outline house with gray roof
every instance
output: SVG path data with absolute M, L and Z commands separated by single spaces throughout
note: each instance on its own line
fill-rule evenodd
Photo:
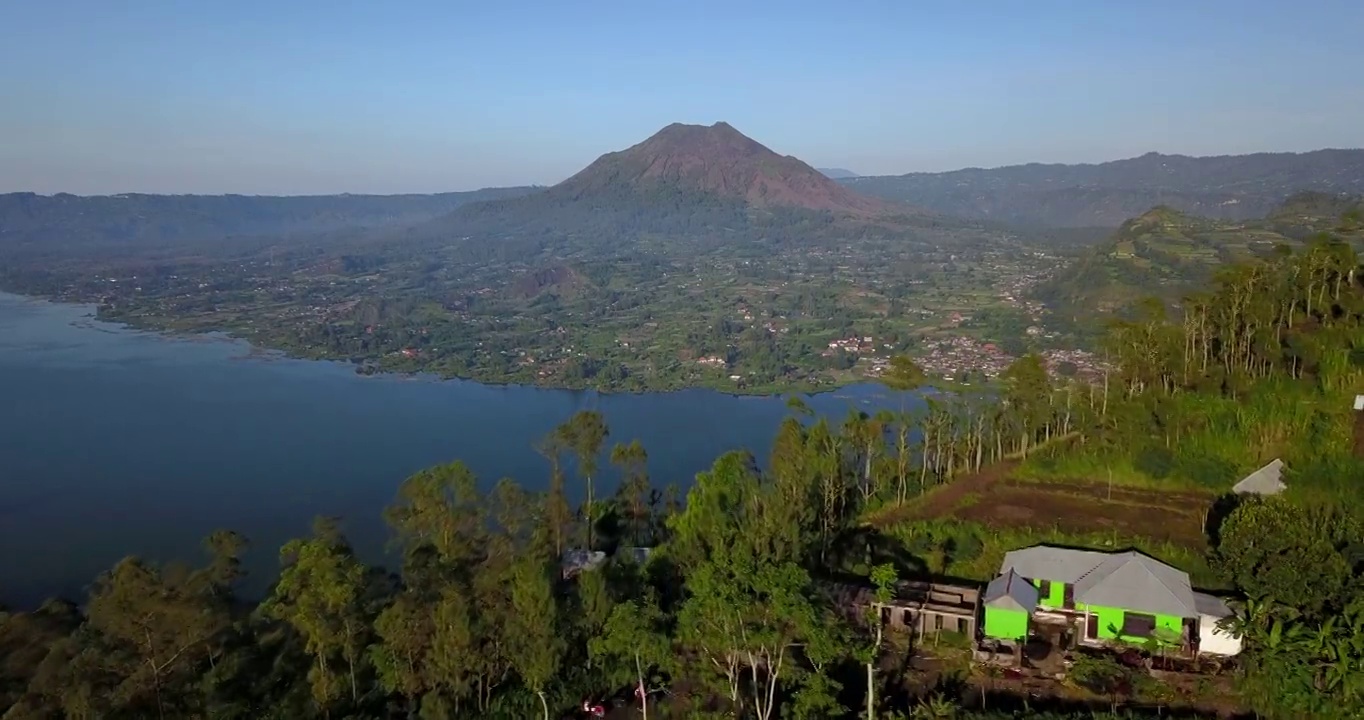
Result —
M 998 576 L 988 585 L 982 599 L 984 610 L 983 634 L 986 638 L 1014 643 L 1024 641 L 1043 625 L 1057 627 L 1076 644 L 1103 645 L 1115 643 L 1142 644 L 1155 640 L 1167 648 L 1188 653 L 1212 652 L 1199 649 L 1201 635 L 1210 633 L 1220 619 L 1231 613 L 1219 599 L 1193 591 L 1187 573 L 1136 551 L 1112 553 L 1047 546 L 1035 546 L 1006 553 Z M 1220 637 L 1216 652 L 1223 654 L 1234 645 Z

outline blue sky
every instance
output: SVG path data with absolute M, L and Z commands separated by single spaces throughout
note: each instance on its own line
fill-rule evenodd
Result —
M 1364 146 L 1363 2 L 1323 0 L 1167 0 L 773 1 L 544 0 L 340 2 L 333 0 L 126 0 L 14 0 L 0 8 L 0 191 L 273 193 L 424 192 L 559 181 L 606 151 L 634 144 L 670 122 L 728 122 L 778 152 L 871 175 L 1031 162 L 1093 162 L 1157 151 L 1200 155 Z

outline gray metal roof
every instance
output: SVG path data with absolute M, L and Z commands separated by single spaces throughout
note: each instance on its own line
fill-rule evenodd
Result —
M 1000 571 L 1002 575 L 1011 570 L 1026 578 L 1047 580 L 1055 582 L 1074 583 L 1109 557 L 1109 553 L 1047 546 L 1035 546 L 1006 553 Z
M 1036 546 L 1007 553 L 1001 567 L 1001 576 L 1013 572 L 1026 578 L 1074 584 L 1073 598 L 1076 603 L 1112 607 L 1191 618 L 1199 615 L 1187 573 L 1142 554 L 1133 551 L 1117 554 L 1044 546 Z
M 1223 618 L 1231 616 L 1233 612 L 1227 604 L 1222 599 L 1215 596 L 1204 593 L 1194 592 L 1194 601 L 1199 614 L 1219 618 Z
M 1273 495 L 1283 491 L 1286 487 L 1281 478 L 1282 470 L 1284 466 L 1282 460 L 1276 459 L 1235 484 L 1232 489 L 1235 493 L 1246 493 L 1262 495 Z
M 1111 556 L 1074 584 L 1074 598 L 1076 603 L 1112 607 L 1191 618 L 1198 617 L 1198 611 L 1187 573 L 1136 552 L 1128 552 Z
M 982 602 L 988 606 L 1021 611 L 1031 613 L 1036 609 L 1039 598 L 1038 588 L 1012 570 L 1008 570 L 989 583 L 982 598 Z

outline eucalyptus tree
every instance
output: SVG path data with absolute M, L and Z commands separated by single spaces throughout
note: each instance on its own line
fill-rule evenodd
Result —
M 908 497 L 909 466 L 912 455 L 910 438 L 914 425 L 904 402 L 904 395 L 922 387 L 927 383 L 927 377 L 923 370 L 908 356 L 899 355 L 892 357 L 886 370 L 880 377 L 881 384 L 893 391 L 901 394 L 901 404 L 894 423 L 895 433 L 897 496 L 898 502 L 905 502 Z M 922 486 L 923 476 L 920 480 Z
M 653 538 L 648 537 L 650 514 L 646 499 L 650 489 L 648 470 L 648 455 L 640 440 L 636 439 L 627 444 L 617 443 L 612 449 L 610 459 L 612 464 L 618 467 L 622 473 L 622 482 L 619 494 L 623 497 L 629 535 L 633 544 L 639 546 L 653 543 Z
M 632 599 L 617 605 L 612 609 L 601 633 L 589 640 L 589 651 L 594 660 L 605 665 L 609 670 L 607 675 L 618 684 L 628 684 L 634 687 L 642 718 L 649 719 L 649 697 L 658 681 L 657 675 L 670 669 L 674 658 L 668 618 L 659 608 L 655 597 L 648 595 L 638 600 Z
M 592 549 L 594 540 L 595 504 L 594 477 L 598 467 L 600 453 L 609 434 L 609 430 L 601 413 L 595 410 L 584 410 L 577 413 L 553 431 L 552 436 L 558 447 L 565 449 L 574 456 L 577 471 L 583 478 L 586 498 L 584 508 L 587 548 Z
M 511 606 L 505 634 L 508 657 L 525 686 L 538 697 L 541 703 L 545 720 L 550 719 L 550 709 L 546 694 L 547 689 L 559 670 L 566 649 L 560 630 L 561 618 L 549 572 L 544 562 L 532 557 L 517 562 L 512 573 L 510 593 Z
M 356 559 L 352 550 L 331 519 L 321 518 L 315 524 L 313 538 L 292 540 L 281 549 L 282 570 L 275 589 L 262 608 L 267 615 L 287 623 L 304 638 L 306 650 L 314 658 L 314 667 L 310 675 L 313 697 L 319 708 L 328 714 L 348 688 L 352 703 L 358 703 L 360 695 L 359 677 L 370 626 L 362 600 L 365 582 L 365 568 Z

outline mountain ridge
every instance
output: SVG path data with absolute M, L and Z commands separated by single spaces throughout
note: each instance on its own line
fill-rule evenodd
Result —
M 56 243 L 91 253 L 120 252 L 156 247 L 191 246 L 241 236 L 278 236 L 406 226 L 441 216 L 469 203 L 513 197 L 538 192 L 539 188 L 526 186 L 435 194 L 270 196 L 254 195 L 163 195 L 140 193 L 84 196 L 65 193 L 46 195 L 25 192 L 0 194 L 0 251 L 29 254 L 49 252 Z
M 1027 227 L 1114 227 L 1156 205 L 1168 205 L 1183 211 L 1227 220 L 1252 220 L 1264 217 L 1292 194 L 1304 191 L 1364 194 L 1364 149 L 1323 149 L 1299 153 L 1261 153 L 1199 157 L 1151 152 L 1136 157 L 1088 164 L 1034 163 L 988 168 L 968 168 L 940 173 L 917 173 L 844 179 L 839 182 L 860 192 L 967 219 L 992 221 Z

